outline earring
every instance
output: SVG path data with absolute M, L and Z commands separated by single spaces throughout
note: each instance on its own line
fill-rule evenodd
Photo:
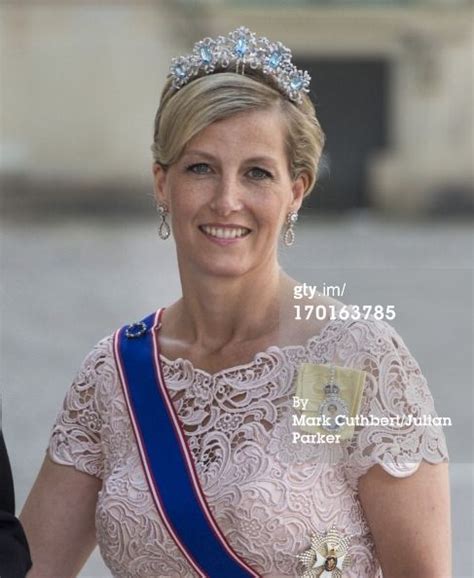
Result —
M 298 219 L 298 213 L 295 211 L 290 211 L 287 216 L 286 223 L 286 228 L 283 239 L 286 246 L 292 246 L 295 240 L 294 226 Z
M 167 216 L 169 212 L 165 204 L 164 203 L 160 203 L 157 208 L 158 212 L 161 217 L 161 221 L 158 230 L 159 237 L 164 240 L 168 239 L 171 233 L 170 227 L 167 221 Z

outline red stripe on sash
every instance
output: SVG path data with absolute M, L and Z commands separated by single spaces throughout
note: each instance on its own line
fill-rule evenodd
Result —
M 205 514 L 210 526 L 213 530 L 216 537 L 229 554 L 243 568 L 256 578 L 260 578 L 260 575 L 242 561 L 229 544 L 218 526 L 208 505 L 197 474 L 191 452 L 182 425 L 177 416 L 168 391 L 165 385 L 160 357 L 160 352 L 157 331 L 153 331 L 153 337 L 154 355 L 155 367 L 158 373 L 159 378 L 157 381 L 161 386 L 166 403 L 167 410 L 174 425 L 177 437 L 179 439 L 181 450 L 186 462 L 193 481 L 196 494 L 198 496 L 202 510 Z M 159 317 L 161 317 L 162 308 Z

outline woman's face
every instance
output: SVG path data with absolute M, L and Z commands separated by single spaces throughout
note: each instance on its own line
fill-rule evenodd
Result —
M 299 209 L 308 180 L 305 174 L 293 182 L 290 175 L 284 140 L 285 134 L 284 120 L 277 110 L 244 112 L 209 125 L 188 142 L 179 160 L 166 170 L 154 164 L 155 193 L 158 201 L 165 202 L 169 210 L 180 266 L 191 267 L 194 272 L 198 271 L 220 276 L 239 276 L 259 268 L 266 269 L 277 262 L 277 249 L 279 233 L 289 211 Z

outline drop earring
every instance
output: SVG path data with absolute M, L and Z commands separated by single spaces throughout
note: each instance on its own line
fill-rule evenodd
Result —
M 298 219 L 298 213 L 295 211 L 290 211 L 287 216 L 286 223 L 286 228 L 283 239 L 286 246 L 292 246 L 295 240 L 294 226 Z
M 164 203 L 160 203 L 157 208 L 157 210 L 161 218 L 161 221 L 159 225 L 158 232 L 160 238 L 164 240 L 168 239 L 171 233 L 171 230 L 167 220 L 167 216 L 169 212 L 166 205 Z

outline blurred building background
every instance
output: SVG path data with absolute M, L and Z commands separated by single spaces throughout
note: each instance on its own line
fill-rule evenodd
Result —
M 39 469 L 54 418 L 76 369 L 94 343 L 124 323 L 139 319 L 154 308 L 169 304 L 181 294 L 172 239 L 163 244 L 156 236 L 157 219 L 152 200 L 150 147 L 155 113 L 171 57 L 185 53 L 202 37 L 223 34 L 241 25 L 291 46 L 297 63 L 311 72 L 313 97 L 327 140 L 316 187 L 297 226 L 295 247 L 281 252 L 282 265 L 296 278 L 309 283 L 348 284 L 349 292 L 343 301 L 361 304 L 394 304 L 398 314 L 394 324 L 422 367 L 435 398 L 438 414 L 451 417 L 454 425 L 446 430 L 451 460 L 455 578 L 472 577 L 473 431 L 472 221 L 474 201 L 473 5 L 465 0 L 173 0 L 0 0 L 0 205 L 2 214 L 0 255 L 1 295 L 0 391 L 3 396 L 3 425 L 13 464 L 19 510 Z M 86 578 L 110 576 L 96 552 L 80 576 Z
M 21 205 L 21 212 L 53 200 L 56 208 L 80 202 L 84 206 L 102 201 L 109 207 L 144 206 L 150 186 L 150 152 L 153 118 L 171 56 L 185 53 L 202 36 L 221 34 L 243 24 L 262 35 L 277 39 L 291 47 L 298 63 L 312 74 L 312 93 L 327 140 L 318 190 L 310 204 L 316 208 L 337 210 L 367 207 L 402 213 L 465 212 L 474 206 L 473 16 L 471 3 L 466 0 L 154 0 L 95 0 L 2 1 L 0 10 L 1 96 L 0 174 L 5 211 Z

